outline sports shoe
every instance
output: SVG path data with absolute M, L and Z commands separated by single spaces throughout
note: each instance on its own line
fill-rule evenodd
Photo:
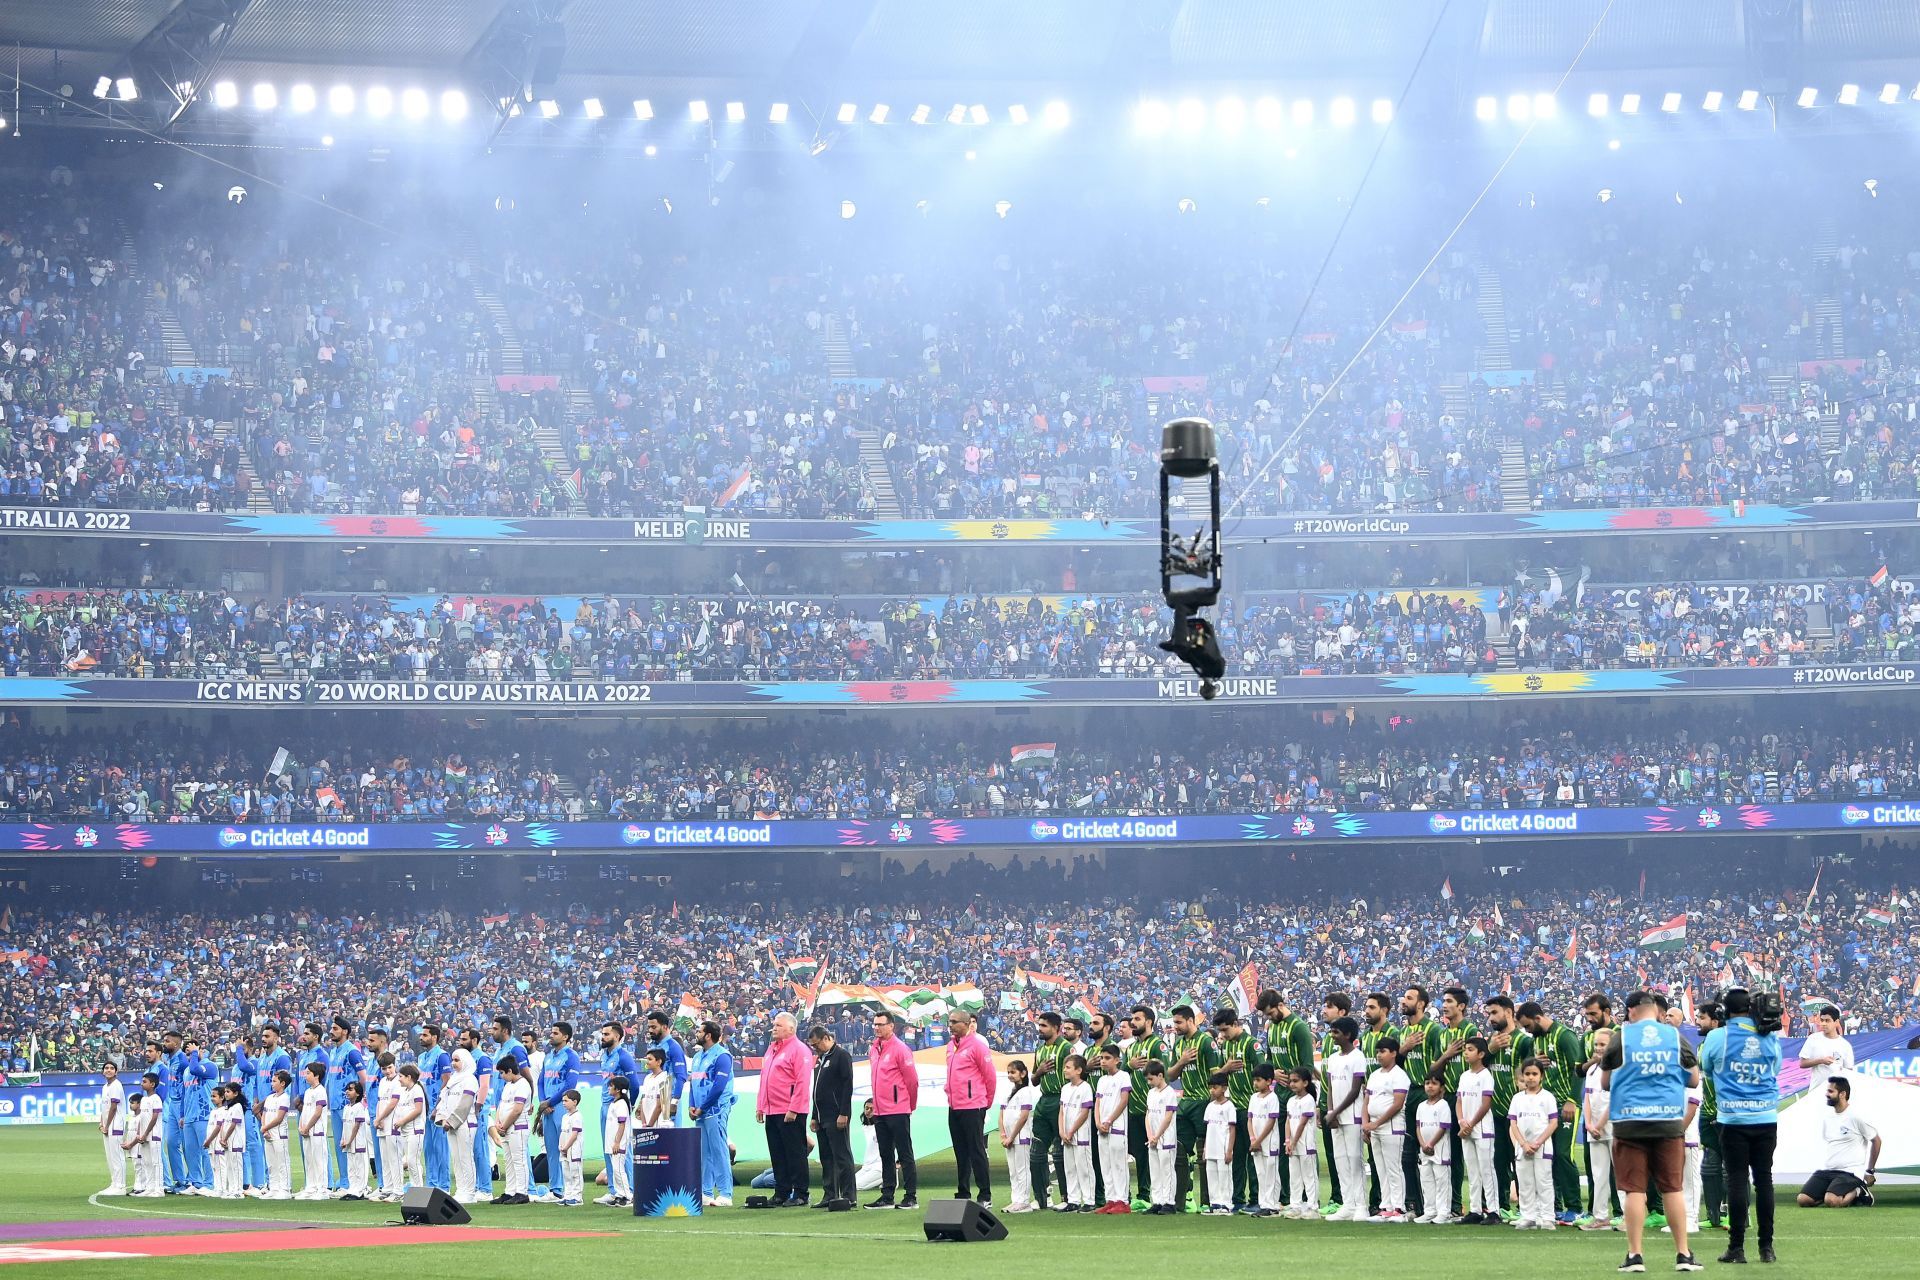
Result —
M 1649 1212 L 1645 1220 L 1646 1227 L 1664 1227 L 1668 1225 L 1666 1217 L 1662 1214 Z
M 1509 1223 L 1514 1223 L 1520 1220 L 1519 1210 L 1508 1208 L 1499 1211 L 1499 1215 L 1502 1221 Z
M 1325 1217 L 1332 1218 L 1340 1214 L 1343 1210 L 1343 1206 L 1338 1202 L 1331 1202 L 1322 1206 L 1319 1211 Z
M 866 1205 L 867 1209 L 889 1209 L 894 1207 L 895 1203 L 891 1197 L 883 1196 L 877 1198 Z
M 1477 1226 L 1483 1224 L 1484 1216 L 1478 1212 L 1470 1212 L 1457 1219 L 1459 1225 Z
M 1031 1202 L 1025 1201 L 1011 1203 L 999 1212 L 1003 1214 L 1025 1214 L 1035 1212 L 1035 1207 Z
M 1777 1257 L 1773 1248 L 1771 1245 L 1761 1245 L 1759 1251 L 1760 1259 L 1763 1263 L 1770 1264 L 1777 1262 Z
M 1613 1225 L 1611 1220 L 1607 1218 L 1589 1218 L 1577 1224 L 1580 1230 L 1590 1232 L 1608 1231 L 1612 1229 Z
M 1698 1272 L 1704 1270 L 1704 1266 L 1696 1260 L 1695 1255 L 1689 1252 L 1676 1255 L 1674 1269 L 1678 1272 Z M 1744 1261 L 1743 1257 L 1740 1261 Z
M 1559 1225 L 1575 1225 L 1578 1217 L 1572 1210 L 1563 1210 L 1555 1216 L 1554 1221 Z
M 571 1207 L 578 1207 L 582 1205 L 582 1201 L 577 1198 L 563 1198 L 558 1203 L 564 1206 Z
M 1441 1214 L 1438 1216 L 1429 1218 L 1428 1222 L 1432 1225 L 1454 1225 L 1460 1220 L 1451 1214 Z
M 1644 1273 L 1646 1269 L 1643 1255 L 1629 1252 L 1625 1257 L 1624 1261 L 1616 1268 L 1619 1273 Z
M 720 1207 L 729 1208 L 733 1206 L 733 1201 L 731 1197 L 721 1196 L 723 1197 L 715 1197 L 711 1202 L 711 1207 Z
M 1746 1264 L 1747 1260 L 1743 1248 L 1729 1247 L 1717 1260 L 1723 1264 Z
M 608 1193 L 596 1198 L 593 1203 L 604 1206 L 611 1206 L 617 1203 L 618 1198 L 612 1194 Z
M 920 1207 L 917 1198 L 910 1196 L 898 1202 L 895 1208 L 899 1210 L 915 1210 Z
M 1124 1201 L 1117 1201 L 1112 1203 L 1111 1212 L 1115 1215 L 1130 1215 L 1133 1211 L 1130 1204 Z

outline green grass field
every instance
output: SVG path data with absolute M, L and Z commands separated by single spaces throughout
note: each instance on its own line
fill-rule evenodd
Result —
M 1611 1274 L 1624 1252 L 1624 1236 L 1563 1230 L 1550 1235 L 1489 1229 L 1309 1223 L 1278 1220 L 1029 1215 L 1011 1218 L 1008 1242 L 964 1247 L 927 1245 L 916 1213 L 723 1210 L 693 1219 L 643 1220 L 612 1208 L 480 1207 L 473 1214 L 480 1225 L 610 1231 L 618 1236 L 604 1240 L 501 1242 L 481 1247 L 405 1246 L 406 1230 L 395 1227 L 393 1246 L 322 1262 L 290 1253 L 8 1265 L 7 1280 L 84 1276 L 95 1272 L 202 1280 L 324 1265 L 398 1275 L 461 1272 L 486 1275 L 607 1274 L 641 1265 L 729 1277 L 827 1266 L 840 1277 L 902 1274 L 902 1268 L 961 1267 L 969 1277 L 1020 1277 L 1120 1266 L 1130 1274 L 1333 1275 L 1525 1275 L 1530 1280 Z M 239 1219 L 355 1227 L 379 1225 L 395 1217 L 390 1205 L 230 1201 L 89 1199 L 105 1182 L 97 1137 L 90 1127 L 77 1126 L 0 1128 L 0 1223 L 136 1217 Z M 1782 1261 L 1765 1275 L 1828 1279 L 1838 1266 L 1861 1276 L 1920 1277 L 1920 1189 L 1888 1190 L 1870 1211 L 1803 1211 L 1782 1205 L 1778 1245 Z M 951 1162 L 945 1155 L 922 1164 L 922 1199 L 950 1190 Z M 1669 1241 L 1657 1234 L 1649 1243 L 1650 1273 L 1671 1272 Z M 1708 1231 L 1695 1249 L 1713 1271 L 1725 1237 Z

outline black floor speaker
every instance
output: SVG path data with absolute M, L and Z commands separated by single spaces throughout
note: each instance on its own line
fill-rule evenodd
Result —
M 928 1241 L 969 1243 L 1005 1240 L 1008 1235 L 1007 1227 L 991 1210 L 970 1199 L 935 1199 L 928 1203 L 925 1215 L 924 1230 Z
M 446 1192 L 435 1188 L 416 1188 L 405 1190 L 400 1207 L 402 1222 L 406 1225 L 430 1225 L 435 1226 L 468 1224 L 471 1220 L 467 1209 Z

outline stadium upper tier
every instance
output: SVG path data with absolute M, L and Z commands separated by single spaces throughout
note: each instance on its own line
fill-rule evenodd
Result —
M 1021 1052 L 1031 1041 L 1030 1011 L 1084 1004 L 1116 1016 L 1138 1001 L 1163 1012 L 1181 1000 L 1211 1008 L 1228 977 L 1248 963 L 1312 1022 L 1327 992 L 1389 992 L 1393 1008 L 1408 985 L 1467 988 L 1476 1024 L 1482 1000 L 1498 995 L 1537 1000 L 1575 1027 L 1585 996 L 1651 987 L 1700 1000 L 1736 982 L 1777 987 L 1796 1026 L 1809 1008 L 1836 1003 L 1853 1031 L 1912 1024 L 1920 1012 L 1910 976 L 1920 956 L 1909 928 L 1876 926 L 1872 911 L 1903 924 L 1912 907 L 1881 875 L 1833 873 L 1811 899 L 1805 878 L 1698 867 L 1685 887 L 1608 889 L 1547 869 L 1442 900 L 1437 864 L 1347 867 L 1327 891 L 1302 867 L 1299 887 L 1279 893 L 1268 875 L 1229 876 L 1214 892 L 1191 880 L 1165 898 L 1131 892 L 1101 865 L 999 869 L 975 862 L 862 885 L 859 909 L 849 908 L 844 889 L 788 891 L 779 904 L 725 891 L 624 903 L 603 883 L 589 906 L 502 900 L 424 904 L 415 912 L 349 897 L 333 910 L 273 889 L 195 884 L 191 909 L 13 909 L 7 943 L 26 957 L 0 969 L 0 1067 L 37 1035 L 41 1069 L 95 1069 L 105 1057 L 138 1053 L 137 1039 L 171 1027 L 214 1045 L 263 1020 L 295 1027 L 352 998 L 388 1027 L 481 1026 L 500 1012 L 529 1027 L 567 1016 L 577 1026 L 664 1006 L 718 1019 L 736 1044 L 759 1045 L 774 1014 L 807 1006 L 861 1046 L 873 1007 L 914 1008 L 916 991 L 981 1003 L 983 1030 L 998 1050 Z M 1643 934 L 1684 915 L 1685 939 L 1672 950 L 1643 949 Z
M 563 727 L 518 726 L 509 735 L 374 722 L 363 732 L 283 727 L 209 738 L 193 726 L 125 726 L 110 732 L 56 733 L 22 725 L 0 742 L 0 817 L 15 820 L 255 823 L 513 821 L 720 821 L 770 819 L 1302 813 L 1867 802 L 1920 798 L 1920 751 L 1910 727 L 1836 708 L 1800 704 L 1776 716 L 1716 732 L 1687 711 L 1632 715 L 1562 711 L 1547 725 L 1475 726 L 1445 717 L 1303 723 L 1227 723 L 1196 744 L 1155 732 L 1145 722 L 1054 727 L 1059 740 L 1035 744 L 1013 732 L 819 722 L 803 727 L 729 728 L 718 738 L 629 725 L 594 734 Z
M 946 596 L 886 598 L 347 596 L 241 599 L 224 592 L 42 589 L 0 591 L 0 677 L 532 682 L 629 681 L 868 682 L 1176 677 L 1183 670 L 1157 648 L 1167 628 L 1161 601 L 1146 595 Z M 1684 582 L 1592 585 L 1551 575 L 1503 588 L 1266 593 L 1224 600 L 1218 629 L 1236 676 L 1382 675 L 1739 667 L 1910 661 L 1920 654 L 1920 602 L 1894 578 L 1710 585 Z
M 830 254 L 779 236 L 658 248 L 650 230 L 462 242 L 436 225 L 384 236 L 326 213 L 255 219 L 213 235 L 202 217 L 138 216 L 109 192 L 73 189 L 10 200 L 0 223 L 13 266 L 0 327 L 0 503 L 26 506 L 493 517 L 678 515 L 688 505 L 747 517 L 985 519 L 1142 516 L 1153 510 L 1159 424 L 1176 413 L 1201 412 L 1219 423 L 1228 486 L 1240 514 L 1497 511 L 1915 497 L 1920 445 L 1920 324 L 1912 227 L 1842 224 L 1834 237 L 1782 222 L 1691 244 L 1604 207 L 1467 241 L 1422 276 L 1426 245 L 1384 243 L 1344 254 L 1293 327 L 1319 246 L 1281 235 L 1196 237 L 1171 247 L 1100 235 L 957 242 L 933 253 Z

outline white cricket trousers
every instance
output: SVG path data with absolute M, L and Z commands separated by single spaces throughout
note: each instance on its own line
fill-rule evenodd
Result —
M 1490 1137 L 1470 1137 L 1463 1137 L 1462 1148 L 1468 1192 L 1467 1209 L 1468 1213 L 1491 1214 L 1498 1212 L 1498 1189 L 1495 1171 L 1494 1140 Z
M 1404 1211 L 1406 1207 L 1406 1189 L 1402 1158 L 1405 1136 L 1377 1129 L 1369 1137 L 1373 1168 L 1380 1184 L 1380 1210 L 1384 1212 L 1390 1210 Z M 1346 1185 L 1343 1179 L 1343 1192 Z
M 264 1140 L 264 1155 L 267 1172 L 268 1192 L 273 1193 L 292 1193 L 291 1175 L 290 1146 L 285 1136 L 269 1137 Z
M 461 1125 L 449 1132 L 448 1143 L 453 1187 L 456 1198 L 471 1198 L 477 1194 L 475 1161 L 474 1156 L 474 1128 L 466 1125 Z
M 1207 1205 L 1218 1207 L 1230 1207 L 1232 1196 L 1232 1162 L 1230 1157 L 1223 1160 L 1205 1159 L 1206 1184 L 1205 1188 Z
M 1703 1180 L 1702 1176 L 1703 1150 L 1699 1144 L 1690 1144 L 1686 1147 L 1683 1177 L 1683 1197 L 1686 1208 L 1688 1229 L 1693 1229 L 1702 1219 L 1701 1214 L 1703 1198 Z
M 127 1152 L 122 1145 L 125 1140 L 124 1132 L 111 1132 L 102 1136 L 103 1145 L 107 1166 L 109 1181 L 106 1193 L 112 1195 L 124 1195 L 126 1190 Z
M 1012 1147 L 1003 1147 L 1006 1157 L 1006 1169 L 1011 1205 L 1024 1205 L 1032 1202 L 1032 1184 L 1030 1163 L 1031 1141 L 1024 1139 L 1017 1139 Z
M 379 1157 L 377 1168 L 381 1193 L 396 1197 L 400 1193 L 402 1182 L 402 1138 L 396 1131 L 378 1135 Z
M 1367 1182 L 1364 1137 L 1358 1125 L 1343 1123 L 1331 1129 L 1334 1149 L 1332 1153 L 1342 1194 L 1355 1202 L 1361 1212 L 1365 1211 Z M 1343 1210 L 1353 1210 L 1356 1204 L 1343 1202 Z
M 396 1175 L 403 1189 L 409 1187 L 423 1187 L 427 1183 L 424 1160 L 424 1130 L 402 1131 L 396 1137 L 395 1144 L 399 1157 Z
M 1178 1148 L 1174 1146 L 1149 1147 L 1149 1176 L 1151 1200 L 1154 1205 L 1173 1206 L 1177 1185 L 1175 1168 Z
M 605 1167 L 608 1179 L 609 1194 L 621 1198 L 630 1198 L 631 1151 L 614 1152 L 610 1151 L 606 1154 Z
M 327 1127 L 324 1121 L 316 1125 L 312 1133 L 302 1138 L 302 1150 L 305 1179 L 304 1194 L 315 1197 L 325 1196 L 329 1190 L 329 1179 L 327 1163 L 327 1152 L 328 1144 Z
M 1308 1151 L 1294 1153 L 1288 1157 L 1291 1163 L 1291 1198 L 1290 1207 L 1317 1212 L 1320 1208 L 1319 1193 L 1319 1162 L 1317 1152 Z
M 1258 1208 L 1276 1210 L 1282 1208 L 1279 1171 L 1280 1156 L 1256 1152 L 1252 1157 L 1258 1190 L 1257 1201 Z
M 1528 1156 L 1518 1150 L 1514 1153 L 1518 1192 L 1520 1220 L 1533 1223 L 1550 1223 L 1554 1221 L 1552 1173 L 1552 1145 L 1549 1140 L 1534 1156 Z
M 1421 1182 L 1423 1207 L 1428 1215 L 1452 1217 L 1458 1208 L 1453 1203 L 1451 1180 L 1451 1162 L 1446 1135 L 1442 1134 L 1442 1141 L 1435 1144 L 1435 1154 L 1418 1153 L 1417 1167 Z
M 1076 1142 L 1065 1147 L 1066 1202 L 1075 1206 L 1092 1205 L 1095 1195 L 1093 1173 L 1093 1147 Z
M 501 1145 L 502 1153 L 501 1161 L 506 1187 L 504 1195 L 526 1195 L 528 1190 L 529 1166 L 527 1155 L 527 1132 L 525 1124 L 517 1124 L 509 1130 L 504 1141 Z
M 144 1144 L 147 1167 L 147 1189 L 151 1192 L 162 1192 L 164 1187 L 164 1139 L 160 1134 L 160 1127 L 156 1124 L 154 1137 Z
M 1597 1222 L 1609 1222 L 1614 1215 L 1612 1168 L 1612 1139 L 1590 1139 L 1587 1146 L 1589 1169 L 1594 1188 L 1594 1200 L 1591 1214 Z M 1689 1219 L 1690 1229 L 1693 1220 Z
M 1102 1183 L 1109 1200 L 1124 1203 L 1130 1200 L 1127 1190 L 1129 1156 L 1127 1135 L 1123 1130 L 1098 1137 L 1098 1155 Z
M 350 1151 L 347 1164 L 349 1194 L 365 1197 L 371 1191 L 370 1183 L 371 1163 L 370 1146 L 366 1145 L 363 1137 L 362 1145 L 357 1146 Z

